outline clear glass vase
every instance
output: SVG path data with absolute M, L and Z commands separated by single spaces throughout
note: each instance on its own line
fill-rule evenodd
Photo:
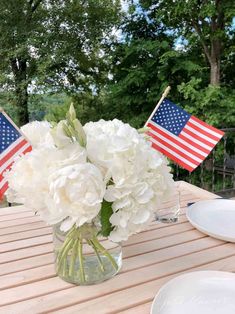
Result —
M 122 250 L 120 244 L 112 242 L 106 238 L 97 236 L 97 230 L 92 224 L 86 224 L 79 228 L 75 227 L 75 226 L 65 233 L 60 230 L 60 224 L 56 224 L 53 228 L 54 251 L 55 255 L 55 266 L 57 275 L 64 280 L 79 285 L 89 285 L 99 283 L 112 277 L 120 270 L 122 263 Z

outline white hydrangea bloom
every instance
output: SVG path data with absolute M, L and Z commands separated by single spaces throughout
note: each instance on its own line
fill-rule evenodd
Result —
M 104 197 L 106 201 L 111 202 L 113 211 L 110 221 L 114 228 L 110 235 L 111 240 L 117 242 L 125 240 L 132 234 L 143 230 L 152 218 L 154 212 L 163 199 L 166 198 L 173 188 L 173 179 L 165 159 L 162 155 L 152 148 L 150 143 L 145 140 L 138 132 L 129 125 L 116 119 L 112 121 L 107 121 L 101 120 L 94 123 L 90 122 L 84 126 L 87 137 L 87 150 L 88 158 L 101 169 L 107 178 L 107 182 L 111 178 L 108 184 L 106 192 Z
M 115 165 L 118 166 L 120 160 L 119 155 L 123 160 L 127 161 L 128 157 L 131 153 L 131 151 L 135 145 L 139 140 L 139 135 L 137 131 L 129 125 L 122 122 L 116 119 L 112 121 L 107 121 L 101 120 L 97 122 L 90 122 L 85 125 L 84 128 L 87 138 L 87 152 L 89 160 L 90 160 L 99 167 L 106 173 L 111 171 L 111 176 L 115 170 L 109 169 Z M 123 172 L 124 165 L 120 168 Z
M 91 220 L 97 216 L 101 208 L 101 203 L 102 203 L 105 191 L 105 184 L 103 180 L 103 177 L 99 169 L 91 163 L 85 163 L 83 164 L 69 165 L 54 172 L 49 179 L 49 197 L 47 207 L 49 209 L 42 214 L 50 224 L 53 224 L 63 220 L 61 226 L 61 230 L 66 231 L 70 229 L 75 223 L 78 227 L 87 222 L 91 222 Z
M 125 185 L 116 187 L 115 185 L 108 186 L 105 196 L 105 199 L 112 202 L 113 213 L 110 219 L 110 221 L 114 228 L 109 237 L 112 241 L 116 242 L 125 241 L 131 235 L 145 229 L 149 222 L 153 219 L 153 215 L 157 210 L 162 201 L 167 199 L 173 189 L 173 180 L 171 175 L 166 176 L 164 172 L 160 169 L 164 168 L 163 165 L 159 167 L 159 171 L 155 170 L 146 173 L 146 177 L 134 185 Z M 166 167 L 165 170 L 170 171 Z
M 54 146 L 54 143 L 50 133 L 51 126 L 49 122 L 45 121 L 33 121 L 21 127 L 22 132 L 26 137 L 29 141 L 31 145 L 35 148 L 42 146 L 45 146 L 50 147 Z

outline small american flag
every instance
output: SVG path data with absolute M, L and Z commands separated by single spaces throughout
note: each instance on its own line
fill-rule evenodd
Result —
M 32 150 L 32 148 L 30 144 L 20 132 L 16 125 L 14 123 L 7 115 L 5 112 L 0 112 L 0 199 L 2 198 L 5 192 L 8 188 L 8 184 L 6 178 L 4 178 L 4 172 L 9 169 L 10 169 L 16 157 L 22 154 L 24 154 Z
M 188 113 L 167 99 L 164 99 L 159 108 L 158 107 L 148 122 L 146 126 L 150 128 L 148 134 L 152 143 L 153 148 L 161 152 L 187 170 L 192 171 L 206 158 L 214 147 L 223 136 L 225 133 L 209 125 Z

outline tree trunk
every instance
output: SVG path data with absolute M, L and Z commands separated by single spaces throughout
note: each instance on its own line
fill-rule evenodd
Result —
M 210 84 L 214 86 L 219 86 L 220 84 L 220 61 L 216 62 L 215 60 L 215 62 L 211 62 L 210 67 Z
M 223 42 L 220 34 L 224 32 L 225 30 L 224 12 L 222 6 L 222 0 L 215 0 L 215 4 L 216 12 L 214 16 L 212 16 L 211 23 L 211 56 L 210 61 L 209 59 L 211 69 L 210 70 L 210 84 L 215 86 L 219 86 L 220 84 L 221 68 L 220 70 L 221 61 L 221 57 L 223 49 Z
M 17 114 L 18 118 L 19 126 L 21 126 L 29 122 L 28 103 L 28 98 L 27 85 L 23 84 L 23 86 L 19 85 L 20 86 L 16 86 L 15 95 L 16 93 L 16 100 Z
M 221 66 L 220 68 L 221 62 L 221 57 L 223 50 L 223 41 L 221 36 L 225 31 L 225 20 L 224 13 L 222 5 L 222 0 L 215 0 L 215 6 L 216 12 L 211 18 L 211 23 L 206 22 L 210 29 L 210 41 L 206 40 L 206 36 L 203 34 L 202 21 L 201 19 L 197 20 L 193 19 L 192 21 L 192 25 L 199 37 L 206 57 L 210 65 L 210 84 L 214 86 L 220 86 Z
M 27 87 L 28 89 L 27 74 L 27 64 L 26 59 L 18 57 L 11 60 L 12 72 L 13 70 L 15 85 L 15 93 L 16 99 L 15 104 L 17 108 L 17 114 L 19 126 L 21 126 L 29 122 L 28 103 L 28 94 Z
M 211 41 L 211 50 L 209 62 L 210 64 L 210 84 L 214 86 L 219 86 L 220 84 L 220 75 L 221 77 L 220 69 L 221 59 L 222 47 L 222 43 L 220 38 L 213 38 Z M 212 22 L 212 31 L 215 32 L 217 31 L 217 25 L 215 25 Z

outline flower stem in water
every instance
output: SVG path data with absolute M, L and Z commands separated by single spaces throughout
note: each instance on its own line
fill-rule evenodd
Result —
M 104 266 L 98 250 L 92 240 L 89 240 L 89 242 L 92 247 L 93 248 L 99 262 L 100 268 L 103 273 L 104 271 Z
M 74 273 L 74 268 L 76 260 L 78 253 L 78 241 L 80 240 L 76 239 L 73 244 L 72 251 L 70 259 L 69 272 L 69 276 L 72 277 Z
M 78 251 L 79 265 L 80 267 L 79 268 L 81 283 L 84 283 L 85 281 L 85 277 L 84 266 L 83 259 L 82 244 L 82 240 L 83 239 L 79 238 L 78 243 Z
M 101 244 L 95 236 L 92 239 L 92 241 L 97 250 L 99 250 L 101 254 L 105 255 L 110 261 L 112 265 L 114 268 L 114 269 L 118 270 L 118 266 L 115 260 L 112 256 Z
M 69 239 L 69 241 L 64 244 L 61 249 L 59 253 L 57 258 L 58 260 L 58 272 L 59 272 L 63 264 L 64 260 L 68 259 L 67 258 L 68 253 L 72 246 L 74 242 L 74 239 Z

